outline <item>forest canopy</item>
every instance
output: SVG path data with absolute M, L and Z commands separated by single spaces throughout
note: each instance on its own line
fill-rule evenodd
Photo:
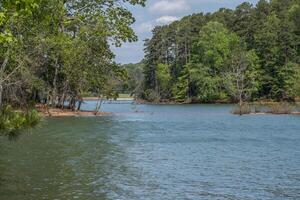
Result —
M 81 99 L 84 92 L 89 92 L 104 96 L 115 96 L 111 79 L 123 79 L 124 73 L 114 61 L 114 55 L 109 48 L 111 44 L 118 46 L 127 41 L 136 41 L 137 38 L 130 26 L 135 20 L 132 15 L 125 7 L 125 3 L 144 5 L 144 0 L 124 0 L 122 5 L 119 1 L 103 0 L 75 0 L 30 0 L 14 1 L 8 0 L 0 2 L 0 43 L 1 47 L 0 58 L 1 69 L 0 74 L 0 108 L 8 104 L 19 107 L 26 107 L 32 102 L 45 102 L 52 106 L 60 106 L 66 101 L 70 102 L 73 109 L 76 101 Z
M 139 5 L 144 6 L 145 0 L 28 0 L 1 0 L 0 5 L 0 107 L 1 117 L 0 130 L 15 119 L 11 108 L 23 110 L 31 109 L 37 103 L 42 103 L 51 107 L 63 107 L 67 103 L 70 109 L 75 110 L 78 102 L 82 101 L 83 95 L 87 93 L 103 97 L 115 97 L 117 94 L 114 88 L 118 80 L 125 79 L 126 72 L 114 61 L 114 55 L 110 48 L 112 44 L 119 47 L 122 43 L 136 41 L 137 37 L 130 26 L 136 21 L 133 16 L 127 9 L 125 4 Z M 6 110 L 10 110 L 9 117 L 4 117 Z
M 280 101 L 294 101 L 300 94 L 300 23 L 300 0 L 260 0 L 255 6 L 246 2 L 241 4 L 234 10 L 223 8 L 213 13 L 202 13 L 190 15 L 168 25 L 158 26 L 153 29 L 153 37 L 145 41 L 145 49 L 143 90 L 135 95 L 138 97 L 150 101 L 221 102 L 253 101 L 261 99 Z

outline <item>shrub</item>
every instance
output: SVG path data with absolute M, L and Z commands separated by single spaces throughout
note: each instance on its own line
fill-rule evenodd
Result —
M 261 113 L 262 111 L 262 106 L 260 105 L 255 105 L 254 108 L 254 112 L 257 113 Z
M 277 103 L 271 106 L 270 111 L 273 114 L 291 114 L 291 113 L 293 110 L 293 106 L 290 104 L 286 102 L 281 102 L 283 103 Z
M 149 89 L 145 91 L 145 96 L 148 101 L 153 102 L 159 102 L 160 100 L 160 96 L 155 90 Z
M 37 111 L 36 110 L 32 110 L 24 112 L 20 111 L 16 111 L 10 106 L 6 106 L 1 112 L 0 110 L 0 133 L 3 134 L 8 135 L 13 134 L 19 131 L 24 128 L 33 127 L 39 123 L 41 119 Z
M 250 114 L 251 112 L 251 108 L 249 104 L 242 104 L 244 105 L 240 106 L 239 105 L 233 108 L 232 113 L 235 114 L 243 115 L 244 114 Z
M 295 110 L 296 112 L 300 112 L 300 104 L 298 103 L 296 103 Z
M 35 126 L 41 121 L 41 117 L 38 112 L 37 110 L 30 110 L 26 112 L 24 116 L 25 116 L 26 122 L 25 121 L 25 126 L 30 127 L 30 128 Z

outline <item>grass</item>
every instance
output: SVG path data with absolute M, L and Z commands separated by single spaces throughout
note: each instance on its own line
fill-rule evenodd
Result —
M 233 108 L 232 113 L 235 114 L 242 115 L 247 114 L 251 114 L 251 106 L 248 104 L 242 104 L 244 105 L 240 106 L 239 105 Z
M 263 103 L 259 102 L 261 103 L 252 103 L 251 105 L 249 104 L 244 103 L 242 106 L 243 107 L 238 106 L 234 107 L 232 111 L 233 114 L 239 114 L 241 115 L 254 113 L 258 114 L 260 113 L 265 114 L 269 113 L 270 114 L 291 114 L 294 112 L 299 112 L 300 106 L 299 104 L 294 104 L 286 102 L 281 102 Z
M 270 113 L 275 114 L 291 114 L 294 108 L 292 105 L 286 102 L 281 102 L 283 103 L 279 103 L 273 104 L 270 108 Z

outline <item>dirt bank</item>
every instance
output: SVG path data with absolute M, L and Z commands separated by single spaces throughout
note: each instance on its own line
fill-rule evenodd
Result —
M 95 113 L 95 111 L 73 111 L 69 109 L 48 108 L 41 106 L 36 106 L 36 108 L 43 117 L 88 117 L 103 116 L 107 116 L 111 115 L 111 113 L 105 112 L 101 112 Z

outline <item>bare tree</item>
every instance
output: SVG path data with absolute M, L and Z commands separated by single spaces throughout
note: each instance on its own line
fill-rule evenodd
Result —
M 242 109 L 244 102 L 250 99 L 253 93 L 257 90 L 258 84 L 258 73 L 257 69 L 258 63 L 258 59 L 254 51 L 250 51 L 248 52 L 238 47 L 233 53 L 230 60 L 229 67 L 230 68 L 229 72 L 225 74 L 225 85 L 228 91 L 234 99 L 238 102 L 239 108 L 239 114 L 242 115 Z

